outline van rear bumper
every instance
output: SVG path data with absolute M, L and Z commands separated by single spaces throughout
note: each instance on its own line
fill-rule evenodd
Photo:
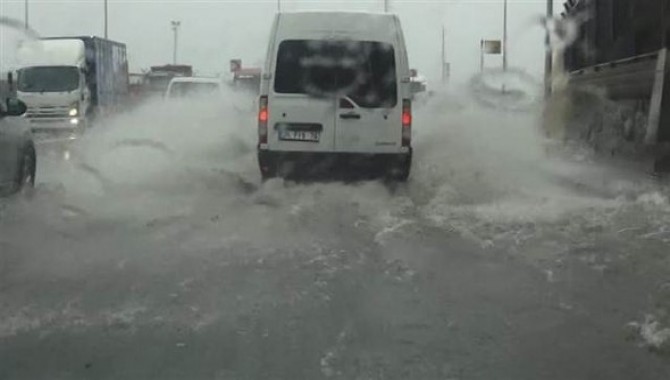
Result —
M 353 153 L 297 152 L 258 150 L 258 160 L 261 173 L 264 178 L 278 177 L 291 178 L 363 179 L 392 178 L 406 180 L 411 168 L 412 158 L 412 152 L 411 147 L 407 153 L 381 153 L 371 154 Z

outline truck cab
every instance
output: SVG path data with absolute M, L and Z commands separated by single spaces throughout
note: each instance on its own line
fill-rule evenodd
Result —
M 85 127 L 91 96 L 86 79 L 86 59 L 84 42 L 80 40 L 48 40 L 38 41 L 22 46 L 21 55 L 23 65 L 17 72 L 17 97 L 27 105 L 28 109 L 25 116 L 31 125 L 32 129 L 37 132 L 50 131 L 76 131 Z
M 124 104 L 128 91 L 128 70 L 125 45 L 96 37 L 53 37 L 24 43 L 19 50 L 20 67 L 17 71 L 17 97 L 27 105 L 28 109 L 25 116 L 29 122 L 33 131 L 38 132 L 79 134 L 92 124 L 94 118 L 111 114 Z

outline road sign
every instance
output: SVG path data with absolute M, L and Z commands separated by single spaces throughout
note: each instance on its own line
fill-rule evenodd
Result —
M 498 55 L 501 54 L 502 50 L 502 44 L 500 40 L 482 40 L 481 43 L 481 47 L 484 54 Z

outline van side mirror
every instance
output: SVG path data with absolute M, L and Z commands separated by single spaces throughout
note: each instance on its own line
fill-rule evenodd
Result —
M 0 116 L 21 116 L 27 111 L 27 107 L 25 103 L 20 100 L 16 98 L 6 98 L 5 111 L 0 111 Z

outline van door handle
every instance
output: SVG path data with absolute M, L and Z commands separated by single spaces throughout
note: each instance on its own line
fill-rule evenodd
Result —
M 340 118 L 343 119 L 360 119 L 361 117 L 361 115 L 360 114 L 352 113 L 346 113 L 344 114 L 340 114 Z

